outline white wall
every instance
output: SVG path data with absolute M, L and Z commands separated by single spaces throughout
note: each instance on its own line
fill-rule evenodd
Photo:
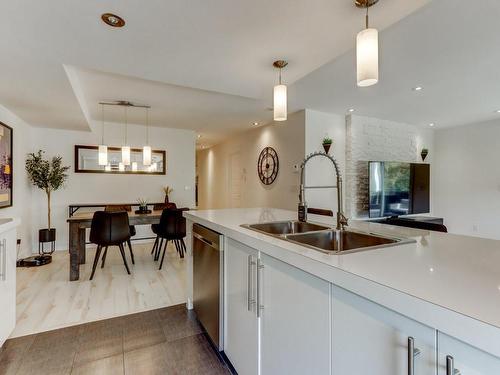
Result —
M 289 116 L 288 121 L 281 123 L 274 123 L 241 133 L 230 139 L 207 150 L 199 151 L 197 161 L 199 192 L 199 209 L 232 207 L 230 168 L 231 157 L 239 153 L 241 164 L 239 177 L 241 189 L 240 207 L 274 207 L 294 210 L 297 206 L 298 200 L 299 175 L 293 168 L 294 164 L 299 164 L 304 156 L 304 130 L 305 112 L 301 111 Z M 278 154 L 280 166 L 278 177 L 272 185 L 266 186 L 261 183 L 257 174 L 257 163 L 259 155 L 263 148 L 268 146 L 275 148 Z
M 320 112 L 306 109 L 305 151 L 305 155 L 318 151 L 323 151 L 322 142 L 323 138 L 328 137 L 332 139 L 333 143 L 328 153 L 333 156 L 340 166 L 342 178 L 345 180 L 345 147 L 346 141 L 345 120 L 345 116 L 341 115 Z M 332 163 L 328 160 L 324 158 L 313 158 L 308 163 L 306 170 L 306 185 L 311 186 L 336 185 L 336 177 Z M 315 208 L 330 209 L 335 213 L 337 210 L 337 190 L 333 189 L 312 189 L 306 191 L 306 200 L 309 208 Z
M 433 178 L 433 191 L 434 213 L 445 218 L 445 222 L 450 232 L 492 238 L 500 240 L 500 120 L 436 131 L 435 146 L 435 158 Z
M 368 186 L 364 191 L 361 185 L 367 185 L 367 172 L 368 160 L 421 162 L 420 152 L 424 146 L 430 150 L 425 163 L 433 163 L 434 139 L 433 131 L 426 128 L 367 117 L 336 115 L 307 109 L 289 117 L 288 121 L 282 124 L 274 124 L 246 132 L 210 149 L 199 152 L 197 162 L 199 181 L 199 209 L 232 207 L 231 202 L 229 169 L 231 155 L 239 152 L 243 163 L 241 173 L 242 188 L 241 201 L 243 207 L 276 207 L 296 210 L 298 198 L 298 187 L 300 183 L 300 173 L 293 170 L 293 164 L 300 164 L 305 156 L 316 151 L 322 151 L 322 140 L 326 135 L 334 140 L 330 152 L 339 164 L 344 184 L 344 209 L 350 218 L 358 218 L 368 215 L 358 206 L 367 200 Z M 260 150 L 267 145 L 275 146 L 280 156 L 280 174 L 276 183 L 268 187 L 263 186 L 257 178 L 256 163 Z M 306 173 L 306 185 L 312 186 L 336 185 L 336 176 L 330 161 L 323 158 L 315 158 L 308 162 Z M 324 208 L 337 212 L 337 191 L 333 189 L 312 189 L 306 191 L 306 200 L 309 208 Z
M 367 161 L 387 161 L 422 162 L 420 155 L 422 148 L 429 148 L 429 154 L 424 162 L 432 165 L 435 157 L 434 152 L 434 131 L 430 129 L 407 124 L 367 117 L 352 115 L 346 117 L 346 143 L 346 176 L 347 180 L 346 193 L 346 212 L 350 218 L 368 216 L 368 210 L 366 197 L 368 193 L 368 174 Z M 431 198 L 431 208 L 433 202 Z
M 194 207 L 195 165 L 195 133 L 192 131 L 151 127 L 150 132 L 151 148 L 166 150 L 167 156 L 167 174 L 162 176 L 101 174 L 74 173 L 74 145 L 79 144 L 95 145 L 100 143 L 100 131 L 86 132 L 39 128 L 33 128 L 33 150 L 46 150 L 46 156 L 62 155 L 64 164 L 71 166 L 68 181 L 65 188 L 53 193 L 52 202 L 52 218 L 54 226 L 57 230 L 57 249 L 68 249 L 68 227 L 66 221 L 68 214 L 68 205 L 78 203 L 113 203 L 136 202 L 138 198 L 145 198 L 152 202 L 162 202 L 164 198 L 162 187 L 167 184 L 175 188 L 170 198 L 181 207 Z M 47 227 L 46 196 L 41 190 L 34 190 L 32 206 L 33 218 L 33 235 L 37 237 L 38 229 Z M 106 124 L 105 141 L 109 146 L 121 146 L 123 141 L 124 127 L 119 124 Z M 131 147 L 142 147 L 145 141 L 145 130 L 143 126 L 129 126 L 129 143 Z M 138 228 L 138 236 L 149 233 L 148 227 Z
M 0 218 L 7 218 L 16 217 L 21 219 L 22 223 L 18 230 L 18 238 L 21 239 L 21 249 L 20 256 L 26 255 L 30 253 L 32 243 L 31 230 L 31 188 L 28 182 L 24 166 L 24 162 L 26 155 L 31 149 L 32 134 L 30 126 L 4 107 L 0 105 L 0 121 L 13 128 L 13 175 L 14 179 L 13 184 L 13 207 L 5 208 L 0 210 Z

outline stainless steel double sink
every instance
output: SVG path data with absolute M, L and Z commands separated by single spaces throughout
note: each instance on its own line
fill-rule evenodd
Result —
M 286 241 L 305 246 L 309 248 L 329 254 L 349 253 L 415 242 L 415 240 L 390 237 L 383 235 L 353 230 L 337 230 L 331 227 L 307 222 L 293 221 L 283 221 L 252 224 L 244 224 L 242 227 L 261 233 L 280 238 Z

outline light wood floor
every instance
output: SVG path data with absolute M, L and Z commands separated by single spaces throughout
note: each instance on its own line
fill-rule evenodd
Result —
M 180 259 L 173 246 L 169 246 L 162 270 L 158 271 L 158 263 L 154 262 L 150 254 L 152 243 L 134 244 L 135 265 L 131 264 L 130 257 L 127 250 L 127 259 L 132 275 L 127 274 L 118 249 L 114 247 L 109 249 L 104 269 L 98 268 L 93 280 L 89 281 L 93 258 L 95 253 L 94 249 L 87 249 L 87 263 L 80 268 L 80 281 L 69 282 L 69 255 L 66 251 L 54 253 L 52 264 L 35 268 L 18 268 L 17 273 L 17 325 L 11 337 L 17 337 L 98 320 L 180 304 L 186 302 L 186 274 L 185 259 Z

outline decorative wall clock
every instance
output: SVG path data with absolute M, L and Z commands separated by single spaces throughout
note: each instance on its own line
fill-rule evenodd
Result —
M 262 183 L 266 185 L 270 185 L 276 180 L 279 170 L 279 162 L 278 155 L 275 149 L 271 147 L 267 147 L 262 150 L 259 157 L 257 166 L 258 172 L 259 177 Z

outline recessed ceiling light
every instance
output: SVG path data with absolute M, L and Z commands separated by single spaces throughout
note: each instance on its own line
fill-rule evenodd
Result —
M 253 122 L 252 125 L 254 126 L 258 126 L 259 124 L 259 122 Z
M 430 123 L 429 125 L 430 127 L 434 127 L 436 125 L 434 123 Z
M 353 108 L 351 108 L 347 111 L 351 113 L 355 111 L 355 109 Z
M 500 109 L 499 109 L 494 112 L 499 113 L 500 113 Z
M 119 16 L 116 15 L 111 13 L 105 13 L 101 15 L 101 17 L 102 21 L 106 23 L 108 25 L 112 27 L 116 27 L 119 28 L 124 26 L 125 24 L 125 20 Z
M 412 89 L 414 91 L 420 91 L 424 88 L 420 86 L 417 86 Z

